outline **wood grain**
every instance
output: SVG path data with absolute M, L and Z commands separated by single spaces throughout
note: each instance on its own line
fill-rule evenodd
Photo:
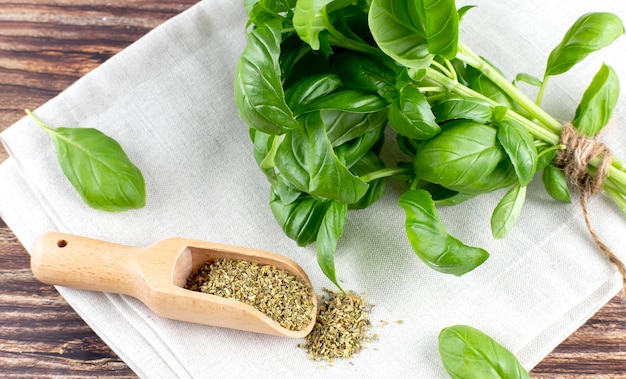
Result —
M 24 108 L 36 108 L 58 94 L 79 78 L 166 20 L 195 4 L 197 0 L 172 1 L 144 0 L 0 0 L 0 131 L 22 118 Z M 0 376 L 4 378 L 72 378 L 99 377 L 132 378 L 137 377 L 77 315 L 53 287 L 42 284 L 33 277 L 29 267 L 29 256 L 10 230 L 0 218 Z M 626 307 L 616 297 L 541 362 L 531 373 L 532 378 L 593 378 L 602 379 L 626 378 Z M 7 158 L 6 152 L 0 148 L 0 162 Z

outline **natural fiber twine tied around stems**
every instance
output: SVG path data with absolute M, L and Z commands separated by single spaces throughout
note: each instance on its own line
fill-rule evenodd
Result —
M 622 276 L 623 282 L 621 294 L 624 301 L 626 301 L 626 266 L 602 240 L 591 224 L 587 203 L 590 197 L 601 191 L 611 163 L 612 154 L 609 148 L 595 138 L 590 138 L 579 133 L 571 123 L 565 123 L 561 136 L 561 142 L 566 148 L 558 151 L 555 162 L 558 167 L 563 169 L 566 177 L 576 185 L 580 193 L 580 202 L 587 228 L 595 243 L 599 247 L 606 259 L 616 267 Z M 587 167 L 589 162 L 597 156 L 600 160 L 595 175 L 590 174 Z

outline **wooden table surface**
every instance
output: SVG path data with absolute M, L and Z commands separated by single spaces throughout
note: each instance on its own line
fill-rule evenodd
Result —
M 166 20 L 195 4 L 197 0 L 172 1 L 148 0 L 0 0 L 0 132 L 23 117 L 25 108 L 35 109 L 62 91 L 79 78 Z M 39 283 L 30 272 L 28 254 L 4 222 L 0 218 L 0 378 L 51 377 L 59 378 L 82 377 L 107 377 L 132 378 L 137 377 L 82 320 L 63 299 L 53 287 Z M 626 307 L 615 297 L 591 319 L 558 347 L 531 372 L 532 378 L 626 378 Z M 0 147 L 0 162 L 7 158 L 6 152 Z

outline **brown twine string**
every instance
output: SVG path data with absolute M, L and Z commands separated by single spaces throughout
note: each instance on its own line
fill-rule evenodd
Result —
M 576 185 L 580 192 L 580 201 L 586 226 L 595 243 L 608 261 L 616 267 L 622 276 L 623 284 L 621 293 L 622 299 L 626 301 L 626 266 L 602 240 L 591 224 L 588 208 L 588 201 L 590 197 L 600 192 L 610 166 L 612 154 L 609 148 L 595 138 L 590 138 L 579 133 L 571 123 L 566 123 L 562 131 L 561 142 L 566 148 L 557 152 L 556 161 L 557 166 L 563 169 L 566 177 Z M 588 162 L 597 157 L 601 158 L 594 176 L 587 172 Z

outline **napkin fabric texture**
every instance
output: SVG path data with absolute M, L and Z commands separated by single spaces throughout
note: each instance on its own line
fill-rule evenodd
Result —
M 487 262 L 464 277 L 445 276 L 426 267 L 412 251 L 404 232 L 404 213 L 396 203 L 403 188 L 391 180 L 384 198 L 366 210 L 352 211 L 336 255 L 337 275 L 343 287 L 364 294 L 373 307 L 371 311 L 372 331 L 380 336 L 355 357 L 330 364 L 310 360 L 298 344 L 303 341 L 162 319 L 133 297 L 63 288 L 58 289 L 80 315 L 141 378 L 329 377 L 397 377 L 446 378 L 437 350 L 437 333 L 446 326 L 465 323 L 485 332 L 515 353 L 526 368 L 530 369 L 608 301 L 620 289 L 621 279 L 615 268 L 602 257 L 586 231 L 578 202 L 559 204 L 549 198 L 538 177 L 529 187 L 528 198 L 515 230 L 502 241 L 491 238 L 488 218 L 504 192 L 498 191 L 439 211 L 450 233 L 470 245 L 482 246 L 492 254 Z M 255 163 L 246 125 L 239 119 L 233 98 L 233 80 L 236 63 L 245 43 L 245 15 L 242 2 L 230 0 L 205 0 L 159 27 L 93 71 L 34 112 L 50 126 L 94 127 L 115 138 L 146 177 L 147 203 L 144 209 L 112 214 L 88 208 L 61 173 L 50 137 L 26 117 L 3 132 L 1 138 L 12 157 L 0 165 L 0 214 L 29 252 L 38 236 L 48 231 L 57 230 L 132 246 L 148 246 L 172 235 L 263 249 L 288 256 L 300 264 L 309 275 L 318 293 L 331 285 L 318 268 L 314 246 L 300 247 L 285 236 L 268 208 L 269 185 Z M 559 43 L 566 30 L 584 12 L 610 10 L 626 21 L 626 4 L 617 0 L 586 2 L 528 0 L 512 2 L 477 1 L 462 23 L 462 41 L 500 67 L 510 79 L 521 71 L 541 77 L 549 51 Z M 561 121 L 571 120 L 582 93 L 603 61 L 610 65 L 626 80 L 625 39 L 590 57 L 570 73 L 552 78 L 542 105 Z M 605 242 L 626 260 L 623 241 L 626 219 L 604 194 L 594 197 L 589 206 L 593 222 Z M 603 135 L 617 156 L 626 159 L 626 97 L 621 98 L 615 112 L 615 126 Z M 521 83 L 523 89 L 535 94 L 537 89 Z

